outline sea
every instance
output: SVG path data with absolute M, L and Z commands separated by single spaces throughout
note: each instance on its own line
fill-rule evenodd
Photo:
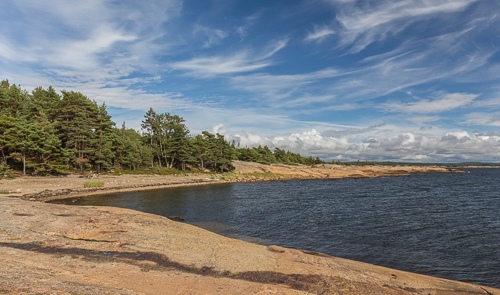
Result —
M 327 180 L 299 180 L 208 185 L 124 193 L 82 198 L 68 202 L 77 205 L 112 206 L 132 209 L 164 216 L 178 216 L 184 218 L 186 222 L 223 235 L 255 243 L 316 251 L 330 255 L 402 270 L 449 279 L 500 288 L 500 169 L 488 168 L 464 169 L 467 173 L 437 173 L 395 177 Z

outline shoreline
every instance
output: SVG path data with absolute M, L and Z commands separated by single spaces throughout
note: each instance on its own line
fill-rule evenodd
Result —
M 122 208 L 93 206 L 73 206 L 35 202 L 0 196 L 0 260 L 0 289 L 3 294 L 125 294 L 289 294 L 458 294 L 493 294 L 500 295 L 500 289 L 412 273 L 345 259 L 314 252 L 280 247 L 275 245 L 265 246 L 225 237 L 188 224 L 172 221 L 165 217 Z
M 251 182 L 301 180 L 325 179 L 372 178 L 396 176 L 408 176 L 412 173 L 465 173 L 461 170 L 445 168 L 435 166 L 427 167 L 401 166 L 392 167 L 384 166 L 345 166 L 328 164 L 312 167 L 300 165 L 292 166 L 280 164 L 268 165 L 247 162 L 235 161 L 236 173 L 224 174 L 199 174 L 189 173 L 185 175 L 137 175 L 129 174 L 117 176 L 111 175 L 101 175 L 96 178 L 104 183 L 104 187 L 92 188 L 84 188 L 83 183 L 89 179 L 77 175 L 42 177 L 27 176 L 17 178 L 13 180 L 1 180 L 0 185 L 0 190 L 12 192 L 2 195 L 33 201 L 48 202 L 57 200 L 99 195 L 170 188 L 176 187 Z
M 49 185 L 60 190 L 61 195 L 40 196 L 39 202 L 33 202 L 35 190 L 21 195 L 0 195 L 0 259 L 5 262 L 0 266 L 0 290 L 6 294 L 17 294 L 29 292 L 59 294 L 73 293 L 98 294 L 110 293 L 117 294 L 324 294 L 500 294 L 499 289 L 401 271 L 304 250 L 290 249 L 273 245 L 265 246 L 222 236 L 192 225 L 172 221 L 165 217 L 122 208 L 91 206 L 73 206 L 44 203 L 52 198 L 67 199 L 76 194 L 83 196 L 109 193 L 113 191 L 158 189 L 169 187 L 277 180 L 310 179 L 332 179 L 395 176 L 403 176 L 413 172 L 418 173 L 458 172 L 441 168 L 421 169 L 399 167 L 380 170 L 376 167 L 348 169 L 333 167 L 286 167 L 239 163 L 240 172 L 235 179 L 223 180 L 201 179 L 200 175 L 162 177 L 158 176 L 116 176 L 100 177 L 111 186 L 100 190 L 72 188 L 80 190 L 66 194 L 64 183 L 54 176 L 49 183 L 30 177 L 31 182 L 40 186 Z M 81 178 L 67 177 L 67 183 L 76 188 Z M 289 169 L 288 174 L 283 173 L 283 169 Z

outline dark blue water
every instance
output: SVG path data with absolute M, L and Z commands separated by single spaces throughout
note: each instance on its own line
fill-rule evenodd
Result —
M 500 185 L 499 181 L 500 169 L 469 169 L 469 174 L 431 174 L 371 179 L 311 180 L 214 185 L 117 194 L 80 199 L 77 204 L 86 205 L 102 205 L 128 208 L 166 216 L 175 215 L 183 217 L 186 221 L 225 235 L 262 243 L 311 250 L 346 258 L 408 271 L 495 287 L 500 287 Z

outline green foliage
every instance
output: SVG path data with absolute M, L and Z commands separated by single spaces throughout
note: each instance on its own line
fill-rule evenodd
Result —
M 9 194 L 10 192 L 6 190 L 2 189 L 0 190 L 0 194 Z
M 177 169 L 173 168 L 159 167 L 153 167 L 155 168 L 148 167 L 150 168 L 138 169 L 134 170 L 126 169 L 116 169 L 114 173 L 114 175 L 125 175 L 123 174 L 132 175 L 182 175 L 186 173 L 192 172 L 194 171 L 188 170 L 184 171 Z
M 311 156 L 308 158 L 303 157 L 298 153 L 293 153 L 279 148 L 275 148 L 273 153 L 267 146 L 260 146 L 252 148 L 241 148 L 236 150 L 236 155 L 238 160 L 251 162 L 255 162 L 263 164 L 281 163 L 284 164 L 293 165 L 302 164 L 311 166 L 317 164 L 325 164 L 326 162 L 322 161 L 319 157 L 315 158 Z
M 9 166 L 5 164 L 1 164 L 0 167 L 0 179 L 5 178 L 10 178 L 13 173 L 13 171 Z
M 195 137 L 191 136 L 183 118 L 169 113 L 156 113 L 151 107 L 146 113 L 141 125 L 141 132 L 126 127 L 125 123 L 118 129 L 107 112 L 105 103 L 100 106 L 95 102 L 79 92 L 69 91 L 61 91 L 61 96 L 51 87 L 44 89 L 40 86 L 29 93 L 5 80 L 0 82 L 0 177 L 12 175 L 12 168 L 34 175 L 46 175 L 78 171 L 92 170 L 98 173 L 115 170 L 115 174 L 138 174 L 142 173 L 163 175 L 178 174 L 195 169 L 203 171 L 208 170 L 224 173 L 234 170 L 233 160 L 251 161 L 265 164 L 278 163 L 293 165 L 300 164 L 312 165 L 325 163 L 318 158 L 307 157 L 277 148 L 273 152 L 267 146 L 250 148 L 237 148 L 234 140 L 231 144 L 220 134 L 215 134 L 205 131 Z
M 91 187 L 102 187 L 104 186 L 104 182 L 96 180 L 92 180 L 84 182 L 83 186 L 86 188 Z

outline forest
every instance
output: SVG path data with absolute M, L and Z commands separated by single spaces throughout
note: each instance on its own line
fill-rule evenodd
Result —
M 105 104 L 99 105 L 93 100 L 78 92 L 62 90 L 59 95 L 51 86 L 46 89 L 38 87 L 30 93 L 4 79 L 0 85 L 0 178 L 9 176 L 16 172 L 34 175 L 50 175 L 66 173 L 83 173 L 90 170 L 99 173 L 118 169 L 124 171 L 163 171 L 175 169 L 181 171 L 191 170 L 221 172 L 231 171 L 235 168 L 230 161 L 238 160 L 255 162 L 267 164 L 274 163 L 314 165 L 324 163 L 320 158 L 303 157 L 299 154 L 277 148 L 272 151 L 267 147 L 240 147 L 234 141 L 230 143 L 220 134 L 212 134 L 206 130 L 196 135 L 191 134 L 182 117 L 165 113 L 157 113 L 151 108 L 145 113 L 140 130 L 127 128 L 124 121 L 118 128 L 107 111 Z

